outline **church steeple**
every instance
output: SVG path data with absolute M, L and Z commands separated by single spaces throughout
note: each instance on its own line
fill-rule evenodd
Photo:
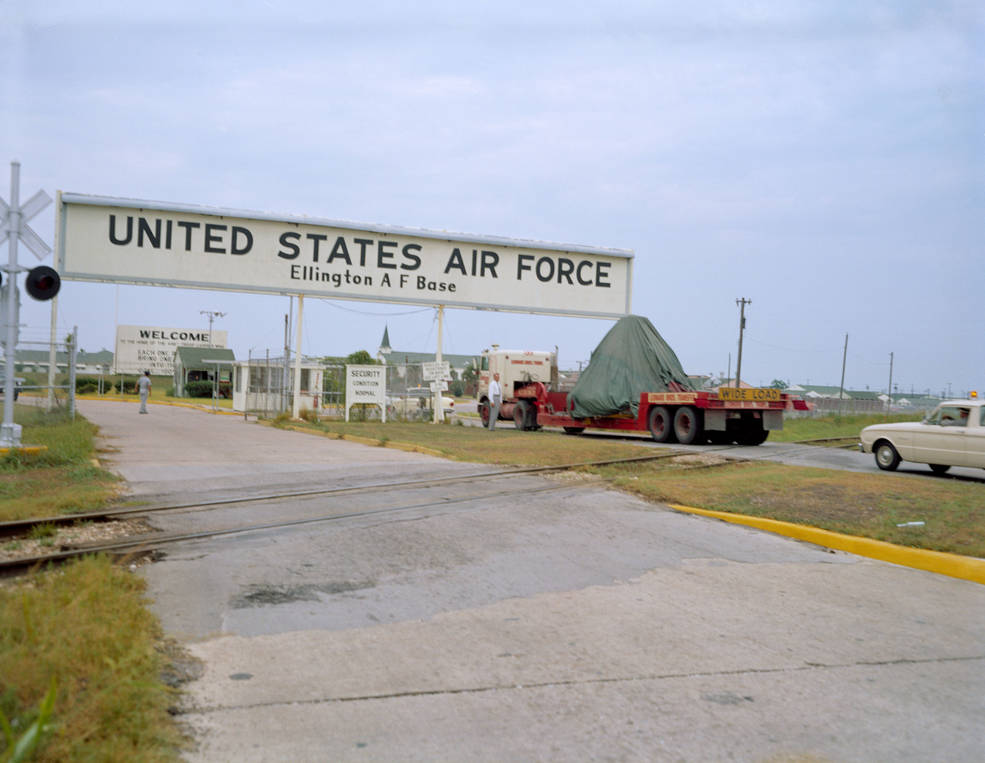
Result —
M 389 355 L 392 351 L 390 344 L 388 333 L 388 326 L 385 325 L 384 333 L 376 356 L 378 361 L 384 364 L 388 364 Z

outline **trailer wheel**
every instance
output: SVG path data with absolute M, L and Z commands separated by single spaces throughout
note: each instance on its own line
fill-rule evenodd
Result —
M 489 426 L 490 415 L 491 409 L 488 400 L 483 399 L 478 405 L 478 411 L 481 423 L 484 428 L 488 428 Z
M 582 433 L 584 431 L 585 427 L 568 426 L 563 427 L 564 433 L 573 435 Z
M 657 442 L 662 443 L 674 441 L 674 437 L 673 420 L 668 409 L 663 406 L 654 406 L 650 411 L 648 418 L 648 425 L 653 439 Z
M 675 412 L 673 429 L 678 441 L 682 444 L 691 444 L 697 441 L 701 435 L 703 429 L 700 412 L 689 406 L 682 406 Z
M 528 413 L 529 405 L 526 400 L 519 400 L 514 408 L 513 417 L 515 428 L 520 431 L 524 431 L 528 429 Z

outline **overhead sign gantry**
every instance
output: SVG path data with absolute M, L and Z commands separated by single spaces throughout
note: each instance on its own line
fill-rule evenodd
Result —
M 439 321 L 437 362 L 441 362 L 441 317 L 445 307 L 616 319 L 630 312 L 633 251 L 380 225 L 363 225 L 341 221 L 59 192 L 56 208 L 56 263 L 64 279 L 292 295 L 299 296 L 296 366 L 299 361 L 304 296 L 363 301 L 432 305 L 438 308 Z M 294 385 L 301 383 L 298 366 Z
M 632 251 L 383 226 L 371 226 L 303 217 L 285 217 L 223 209 L 66 193 L 58 193 L 55 254 L 59 272 L 66 279 L 314 296 L 321 297 L 618 319 L 630 311 Z

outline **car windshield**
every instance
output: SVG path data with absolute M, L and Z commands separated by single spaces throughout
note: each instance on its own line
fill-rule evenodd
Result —
M 933 425 L 962 427 L 966 426 L 969 419 L 970 411 L 969 407 L 962 406 L 944 405 L 937 408 L 924 422 Z

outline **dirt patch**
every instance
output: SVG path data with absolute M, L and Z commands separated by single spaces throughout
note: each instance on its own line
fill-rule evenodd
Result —
M 670 459 L 670 463 L 677 466 L 687 467 L 691 468 L 696 467 L 704 467 L 721 465 L 728 463 L 728 460 L 718 455 L 710 454 L 695 453 L 678 456 Z

